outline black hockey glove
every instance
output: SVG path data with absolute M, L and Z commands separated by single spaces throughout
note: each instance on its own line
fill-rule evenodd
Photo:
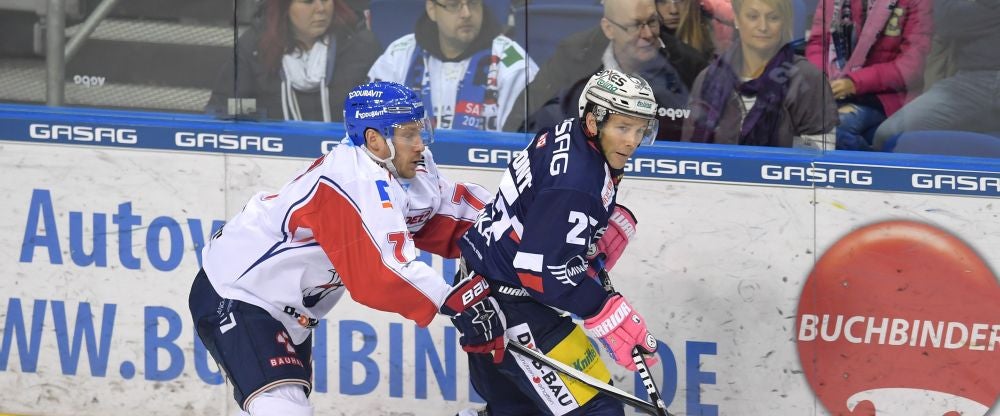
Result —
M 492 353 L 494 363 L 499 364 L 503 359 L 505 348 L 505 339 L 504 334 L 506 326 L 505 317 L 497 302 L 490 294 L 490 287 L 481 275 L 475 274 L 458 282 L 447 295 L 440 310 L 441 313 L 450 316 L 454 325 L 462 334 L 459 341 L 464 351 L 471 353 Z

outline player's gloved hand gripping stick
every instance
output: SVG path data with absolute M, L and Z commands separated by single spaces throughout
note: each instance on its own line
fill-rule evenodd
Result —
M 471 353 L 492 354 L 494 363 L 499 364 L 503 360 L 506 343 L 505 337 L 506 319 L 498 303 L 490 294 L 490 287 L 486 280 L 480 274 L 475 274 L 466 277 L 455 284 L 440 308 L 440 312 L 450 317 L 454 325 L 462 334 L 459 340 L 463 350 Z
M 589 321 L 604 316 L 610 311 L 617 311 L 616 315 L 624 315 L 625 319 L 632 320 L 629 324 L 621 323 L 620 326 L 625 328 L 616 328 L 619 332 L 628 335 L 614 339 L 607 339 L 611 336 L 602 336 L 601 339 L 613 356 L 615 355 L 615 350 L 624 356 L 624 351 L 630 349 L 627 345 L 609 346 L 609 341 L 623 342 L 623 338 L 630 338 L 640 342 L 635 342 L 631 345 L 630 352 L 632 363 L 622 363 L 625 357 L 612 357 L 620 364 L 632 371 L 637 371 L 650 398 L 655 407 L 655 415 L 660 416 L 666 416 L 670 415 L 649 369 L 650 364 L 655 366 L 656 360 L 654 356 L 647 362 L 644 353 L 654 353 L 657 347 L 655 338 L 646 329 L 645 322 L 613 287 L 610 277 L 604 267 L 602 256 L 596 256 L 595 261 L 599 279 L 605 290 L 613 295 L 607 300 L 600 314 L 587 320 Z M 607 318 L 602 322 L 598 322 L 593 325 L 606 325 Z M 593 329 L 587 325 L 585 320 L 585 327 Z
M 584 383 L 598 391 L 648 414 L 656 416 L 673 416 L 667 410 L 653 379 L 643 355 L 638 346 L 632 346 L 631 351 L 632 367 L 638 371 L 652 403 L 643 400 L 578 370 L 519 343 L 514 340 L 510 340 L 507 345 L 508 348 Z M 598 267 L 603 282 L 601 283 L 613 293 L 609 277 L 602 267 Z M 616 301 L 619 305 L 624 304 L 623 299 L 620 294 L 616 294 L 620 302 Z M 655 351 L 655 338 L 653 343 Z

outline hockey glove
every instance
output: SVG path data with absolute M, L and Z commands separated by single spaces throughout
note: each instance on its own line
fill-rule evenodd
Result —
M 606 231 L 588 252 L 587 259 L 591 261 L 591 266 L 587 272 L 590 277 L 596 277 L 598 271 L 595 267 L 599 267 L 593 260 L 599 256 L 603 257 L 603 268 L 608 271 L 612 269 L 635 234 L 637 221 L 633 213 L 626 207 L 616 204 L 609 219 Z
M 636 367 L 632 358 L 632 351 L 634 347 L 638 347 L 641 353 L 650 354 L 654 353 L 657 347 L 656 339 L 649 333 L 644 320 L 621 295 L 616 293 L 607 298 L 600 311 L 592 317 L 585 319 L 584 327 L 600 340 L 612 358 L 620 365 L 631 371 L 635 371 Z M 647 358 L 647 365 L 651 367 L 659 361 L 654 357 Z
M 470 353 L 493 353 L 494 363 L 499 364 L 503 359 L 505 348 L 505 337 L 506 319 L 496 300 L 490 294 L 490 288 L 487 282 L 481 275 L 475 274 L 458 282 L 449 293 L 440 309 L 441 313 L 450 316 L 454 325 L 462 334 L 459 340 L 463 350 Z

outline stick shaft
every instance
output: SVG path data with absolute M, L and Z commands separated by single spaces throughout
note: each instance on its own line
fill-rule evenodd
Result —
M 660 416 L 670 416 L 666 406 L 651 374 L 643 356 L 638 347 L 632 348 L 632 357 L 644 386 L 655 408 L 655 415 Z M 608 293 L 616 293 L 608 273 L 604 268 L 603 259 L 598 259 L 599 271 L 599 277 L 602 285 Z

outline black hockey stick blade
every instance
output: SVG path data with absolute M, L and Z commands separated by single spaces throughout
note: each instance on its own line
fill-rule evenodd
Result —
M 525 346 L 515 341 L 508 341 L 507 346 L 509 350 L 513 350 L 526 357 L 548 366 L 559 372 L 579 381 L 601 392 L 626 404 L 637 408 L 642 411 L 651 415 L 658 416 L 663 415 L 654 404 L 645 401 L 611 385 L 597 379 L 570 366 L 549 357 L 539 352 Z
M 653 405 L 655 406 L 655 414 L 658 416 L 674 416 L 668 410 L 660 395 L 658 387 L 657 387 L 643 355 L 640 351 L 638 347 L 632 349 L 632 357 L 641 380 L 649 395 Z

